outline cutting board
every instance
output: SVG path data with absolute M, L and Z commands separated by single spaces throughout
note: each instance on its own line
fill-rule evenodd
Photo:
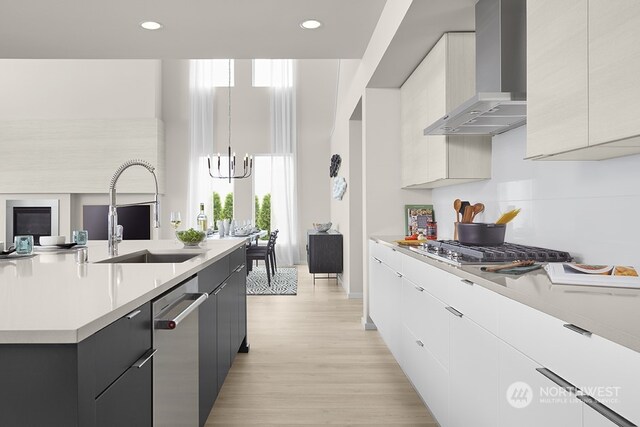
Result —
M 400 245 L 409 246 L 419 246 L 426 242 L 425 240 L 396 240 L 394 242 Z

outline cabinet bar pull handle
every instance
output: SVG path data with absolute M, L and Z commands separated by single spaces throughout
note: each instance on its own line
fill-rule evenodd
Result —
M 394 248 L 391 249 L 393 250 L 391 251 L 396 252 L 396 249 Z
M 401 278 L 402 277 L 403 277 L 401 273 L 395 272 L 396 276 Z
M 239 272 L 243 270 L 245 267 L 244 263 L 243 265 L 241 265 L 234 270 L 235 272 Z
M 466 284 L 469 285 L 473 286 L 474 284 L 475 283 L 471 281 L 466 279 L 461 279 L 461 282 Z
M 127 320 L 128 319 L 132 319 L 137 316 L 137 315 L 141 313 L 141 310 L 136 310 L 126 315 Z
M 592 397 L 587 395 L 578 395 L 577 398 L 595 411 L 611 422 L 620 427 L 637 427 L 635 424 L 623 417 L 598 401 Z
M 454 315 L 461 318 L 462 316 L 463 318 L 463 314 L 457 310 L 452 307 L 448 306 L 444 308 Z
M 217 289 L 216 290 L 213 294 L 214 296 L 218 294 L 227 284 L 227 282 L 224 283 Z
M 374 260 L 379 263 L 381 263 L 383 262 L 379 259 L 375 257 L 373 257 Z
M 180 323 L 183 320 L 190 314 L 194 311 L 210 296 L 206 293 L 201 293 L 185 294 L 183 298 L 176 302 L 180 302 L 183 300 L 190 300 L 194 301 L 190 304 L 182 311 L 172 319 L 155 319 L 155 329 L 170 330 L 174 330 Z
M 141 368 L 145 364 L 154 356 L 157 351 L 157 349 L 150 349 L 139 359 L 135 362 L 132 366 L 136 368 Z
M 414 285 L 415 289 L 421 292 L 425 291 L 424 290 L 424 288 L 420 286 L 416 285 Z
M 566 390 L 575 394 L 579 390 L 575 386 L 571 384 L 556 374 L 552 371 L 546 368 L 535 368 L 541 374 L 560 387 Z
M 416 344 L 421 347 L 424 347 L 424 343 L 420 340 L 416 340 Z
M 593 334 L 589 331 L 579 327 L 572 324 L 564 324 L 563 326 L 568 329 L 575 332 L 587 337 L 589 337 Z

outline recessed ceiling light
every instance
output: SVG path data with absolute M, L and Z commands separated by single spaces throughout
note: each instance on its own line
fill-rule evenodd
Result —
M 304 29 L 315 29 L 319 28 L 323 25 L 320 21 L 313 19 L 309 19 L 311 20 L 306 20 L 300 23 L 300 27 Z
M 150 30 L 157 30 L 162 28 L 163 27 L 161 23 L 153 21 L 145 21 L 140 24 L 140 25 L 143 29 Z

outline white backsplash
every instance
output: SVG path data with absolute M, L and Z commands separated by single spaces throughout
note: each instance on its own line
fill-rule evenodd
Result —
M 502 212 L 515 208 L 521 208 L 522 212 L 508 225 L 506 238 L 508 242 L 532 245 L 567 251 L 581 261 L 595 263 L 614 263 L 640 266 L 640 221 L 636 214 L 640 214 L 640 155 L 594 162 L 542 161 L 524 161 L 526 140 L 526 125 L 493 138 L 492 180 L 434 189 L 432 196 L 438 227 L 438 238 L 443 239 L 452 238 L 454 217 L 453 201 L 457 198 L 475 203 L 482 202 L 486 205 L 486 212 L 476 217 L 476 222 L 494 222 Z

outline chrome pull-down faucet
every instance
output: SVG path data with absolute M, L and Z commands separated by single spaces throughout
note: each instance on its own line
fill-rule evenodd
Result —
M 108 233 L 108 255 L 113 256 L 118 254 L 118 243 L 120 240 L 117 231 L 118 220 L 117 215 L 117 208 L 120 207 L 141 205 L 154 204 L 154 228 L 159 228 L 159 213 L 158 184 L 157 177 L 155 173 L 155 168 L 147 162 L 142 160 L 129 160 L 120 166 L 111 178 L 109 189 Z M 155 186 L 155 196 L 153 201 L 117 205 L 116 200 L 116 185 L 119 178 L 123 172 L 131 166 L 141 166 L 147 169 L 153 175 Z

